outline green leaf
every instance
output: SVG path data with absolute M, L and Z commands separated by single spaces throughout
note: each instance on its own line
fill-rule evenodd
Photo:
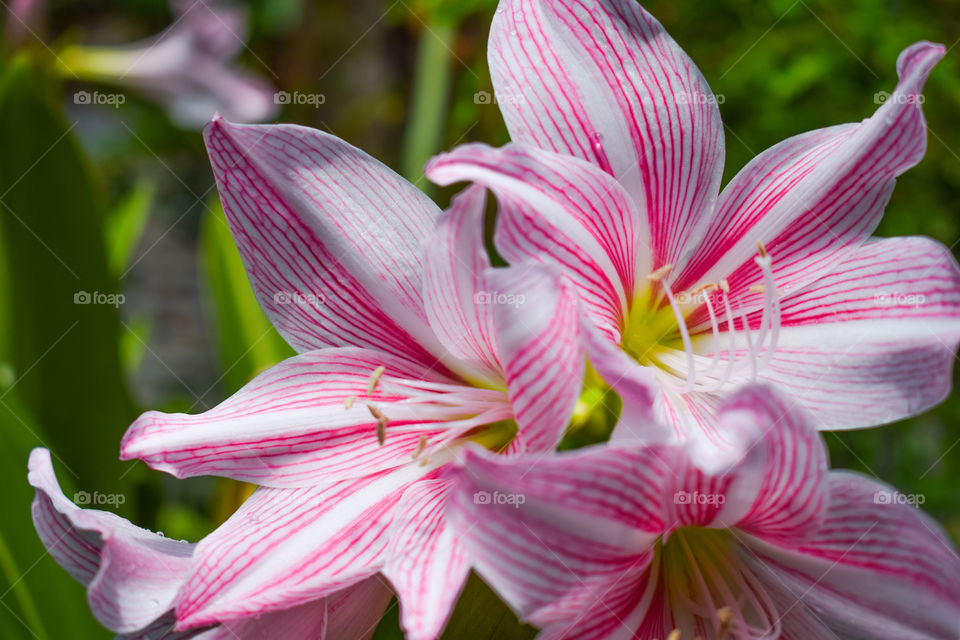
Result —
M 107 217 L 105 228 L 105 240 L 110 270 L 116 277 L 121 277 L 139 241 L 148 218 L 156 189 L 155 184 L 148 180 L 141 180 L 117 203 Z
M 108 638 L 113 636 L 96 622 L 89 610 L 84 588 L 67 574 L 45 550 L 34 529 L 30 508 L 34 493 L 27 481 L 27 460 L 31 449 L 42 445 L 45 439 L 20 399 L 15 388 L 0 383 L 0 437 L 4 445 L 0 448 L 0 482 L 4 488 L 4 517 L 0 522 L 0 603 L 0 636 L 6 640 L 23 639 L 58 640 L 62 638 Z M 63 465 L 57 465 L 61 481 L 69 485 L 69 473 L 63 473 Z
M 125 472 L 130 465 L 118 462 L 118 441 L 135 414 L 122 374 L 117 341 L 122 329 L 117 307 L 123 302 L 116 279 L 109 272 L 104 244 L 103 211 L 89 165 L 71 133 L 76 123 L 68 124 L 47 92 L 43 72 L 21 57 L 8 67 L 0 85 L 0 137 L 4 142 L 4 152 L 0 156 L 0 222 L 4 268 L 9 275 L 6 328 L 12 337 L 9 360 L 18 378 L 14 387 L 47 439 L 49 446 L 78 477 L 78 485 L 82 490 L 129 494 L 122 511 L 131 512 L 134 506 Z
M 295 353 L 276 331 L 259 307 L 221 208 L 216 203 L 213 213 L 208 214 L 203 221 L 201 231 L 201 255 L 203 284 L 207 294 L 205 298 L 212 301 L 210 312 L 212 334 L 215 338 L 223 384 L 228 391 L 235 391 L 260 372 Z

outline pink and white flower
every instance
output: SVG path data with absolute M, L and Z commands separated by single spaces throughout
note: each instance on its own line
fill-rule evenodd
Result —
M 248 19 L 244 10 L 216 3 L 185 1 L 172 2 L 177 17 L 170 27 L 153 37 L 128 44 L 104 46 L 72 46 L 61 53 L 58 58 L 68 75 L 136 88 L 164 106 L 172 120 L 183 127 L 200 128 L 216 114 L 243 122 L 257 122 L 269 119 L 279 111 L 273 87 L 261 78 L 238 68 L 233 62 L 247 42 Z
M 37 492 L 32 509 L 36 530 L 51 556 L 75 579 L 86 587 L 91 611 L 100 623 L 126 640 L 172 640 L 189 637 L 198 640 L 260 640 L 268 635 L 293 640 L 314 640 L 326 638 L 369 638 L 376 627 L 369 622 L 380 617 L 393 595 L 389 588 L 377 575 L 329 597 L 286 610 L 255 617 L 232 620 L 199 632 L 181 633 L 174 630 L 175 622 L 172 609 L 178 592 L 189 573 L 194 544 L 170 539 L 136 526 L 111 512 L 79 508 L 64 496 L 55 476 L 47 449 L 35 449 L 30 456 L 28 479 Z
M 467 452 L 465 466 L 449 471 L 456 483 L 448 515 L 479 573 L 526 620 L 544 629 L 541 638 L 592 640 L 671 638 L 821 640 L 837 638 L 937 640 L 955 636 L 960 626 L 960 559 L 936 523 L 886 485 L 852 472 L 828 471 L 824 442 L 806 418 L 763 387 L 750 387 L 732 396 L 719 413 L 719 429 L 729 438 L 733 464 L 718 466 L 685 443 L 613 444 L 545 456 L 496 459 L 475 448 Z
M 949 393 L 954 352 L 960 339 L 960 272 L 948 248 L 924 237 L 871 239 L 898 176 L 920 160 L 927 144 L 920 89 L 945 48 L 924 41 L 907 48 L 898 59 L 899 84 L 891 96 L 868 120 L 799 134 L 758 155 L 720 192 L 724 152 L 723 126 L 716 101 L 701 73 L 656 20 L 632 0 L 502 0 L 490 33 L 489 60 L 499 103 L 514 142 L 500 150 L 473 143 L 433 159 L 426 174 L 441 185 L 467 180 L 490 188 L 500 201 L 495 243 L 509 262 L 541 261 L 559 265 L 575 285 L 590 315 L 590 362 L 627 402 L 648 403 L 648 385 L 655 378 L 658 413 L 680 436 L 703 433 L 716 440 L 714 414 L 724 393 L 757 378 L 784 389 L 813 415 L 820 428 L 848 429 L 892 422 L 935 406 Z
M 136 458 L 177 476 L 220 475 L 262 485 L 238 512 L 198 546 L 175 608 L 180 628 L 188 628 L 312 602 L 382 571 L 397 592 L 407 638 L 433 638 L 441 631 L 469 568 L 443 517 L 448 484 L 438 476 L 465 443 L 478 441 L 493 450 L 514 453 L 553 450 L 563 435 L 581 387 L 585 356 L 579 342 L 577 296 L 544 265 L 491 270 L 481 233 L 485 191 L 474 187 L 459 196 L 445 216 L 426 196 L 376 160 L 333 136 L 305 127 L 235 125 L 218 118 L 204 132 L 227 217 L 262 308 L 299 354 L 267 371 L 216 408 L 199 415 L 146 413 L 133 424 L 122 441 L 122 458 Z

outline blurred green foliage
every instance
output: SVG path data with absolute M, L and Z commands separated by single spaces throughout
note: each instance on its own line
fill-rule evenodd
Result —
M 123 42 L 159 32 L 171 19 L 165 0 L 57 0 L 16 61 L 9 50 L 0 61 L 0 411 L 2 481 L 7 490 L 0 543 L 0 638 L 109 638 L 90 617 L 82 590 L 44 554 L 27 518 L 32 493 L 25 481 L 26 457 L 33 446 L 50 446 L 65 489 L 125 493 L 124 516 L 177 537 L 199 538 L 225 518 L 250 488 L 210 478 L 179 482 L 116 460 L 120 435 L 138 410 L 129 388 L 144 361 L 157 357 L 150 346 L 158 329 L 155 319 L 105 305 L 73 304 L 77 292 L 136 295 L 148 254 L 163 251 L 165 232 L 145 243 L 143 233 L 157 219 L 161 230 L 184 229 L 197 250 L 196 274 L 203 303 L 195 308 L 195 323 L 206 328 L 211 369 L 206 393 L 169 393 L 148 407 L 197 411 L 236 390 L 254 374 L 291 353 L 257 308 L 219 207 L 210 198 L 212 182 L 199 135 L 174 128 L 160 109 L 131 92 L 122 108 L 78 111 L 68 98 L 83 84 L 50 81 L 51 57 L 66 43 L 80 41 Z M 718 97 L 727 132 L 725 181 L 761 150 L 800 132 L 866 117 L 877 107 L 876 94 L 894 88 L 896 55 L 910 43 L 923 39 L 944 42 L 951 51 L 934 71 L 925 91 L 930 138 L 926 159 L 901 178 L 879 232 L 883 235 L 927 234 L 954 248 L 960 235 L 956 196 L 960 191 L 960 51 L 960 16 L 954 0 L 852 0 L 843 4 L 819 0 L 651 0 L 645 3 L 700 67 Z M 243 64 L 286 91 L 323 92 L 322 105 L 289 105 L 279 119 L 325 129 L 372 153 L 425 188 L 421 165 L 432 153 L 473 140 L 499 145 L 509 140 L 497 107 L 474 100 L 476 92 L 492 90 L 485 58 L 487 32 L 495 0 L 351 1 L 250 0 L 251 33 Z M 834 465 L 874 475 L 908 493 L 924 495 L 924 506 L 960 540 L 960 396 L 926 415 L 883 429 L 827 435 Z M 507 609 L 474 577 L 446 637 L 528 637 Z M 398 637 L 395 606 L 376 633 L 379 640 Z M 448 203 L 452 188 L 435 191 L 439 204 Z

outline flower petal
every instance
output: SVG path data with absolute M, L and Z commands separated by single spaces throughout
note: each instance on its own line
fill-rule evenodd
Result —
M 648 219 L 653 268 L 677 261 L 693 238 L 699 222 L 710 212 L 719 188 L 724 152 L 723 129 L 717 103 L 699 70 L 653 17 L 632 0 L 504 0 L 492 24 L 489 47 L 491 73 L 504 117 L 513 140 L 585 159 L 618 178 Z
M 826 521 L 814 538 L 802 545 L 779 547 L 749 540 L 747 559 L 774 571 L 779 584 L 787 587 L 797 599 L 794 606 L 809 610 L 834 633 L 829 637 L 871 638 L 894 640 L 929 640 L 953 637 L 960 626 L 960 560 L 936 522 L 906 502 L 905 497 L 886 485 L 852 473 L 833 472 L 830 479 L 830 506 Z
M 197 637 L 201 640 L 260 640 L 264 638 L 282 638 L 286 640 L 337 640 L 341 638 L 368 640 L 373 635 L 382 616 L 392 597 L 392 592 L 383 579 L 376 575 L 327 597 L 290 608 L 261 615 L 226 621 L 210 631 L 204 632 Z
M 48 449 L 36 449 L 30 454 L 28 479 L 37 492 L 32 508 L 34 524 L 41 540 L 53 558 L 75 579 L 87 588 L 88 601 L 94 615 L 101 624 L 117 633 L 133 633 L 148 626 L 170 609 L 178 590 L 186 578 L 194 545 L 166 538 L 134 525 L 113 513 L 77 507 L 64 496 L 55 476 Z
M 204 135 L 226 214 L 260 303 L 277 328 L 299 352 L 327 346 L 354 346 L 374 348 L 429 363 L 433 362 L 427 351 L 441 352 L 423 311 L 421 242 L 432 230 L 439 209 L 424 195 L 378 161 L 341 140 L 319 131 L 292 125 L 236 125 L 217 118 L 205 130 Z
M 582 389 L 585 359 L 578 328 L 580 311 L 576 295 L 565 279 L 544 265 L 525 265 L 491 271 L 486 280 L 490 286 L 498 353 L 505 372 L 507 388 L 518 429 L 517 437 L 526 451 L 554 450 L 562 438 Z
M 611 446 L 573 452 L 497 457 L 475 448 L 465 451 L 463 466 L 447 471 L 454 483 L 447 515 L 458 538 L 464 545 L 473 567 L 520 615 L 541 627 L 566 618 L 560 613 L 576 602 L 582 603 L 605 591 L 613 582 L 639 580 L 653 553 L 648 551 L 661 528 L 661 489 L 673 460 L 665 449 L 628 449 Z
M 504 393 L 465 387 L 402 358 L 368 350 L 343 348 L 314 351 L 290 358 L 263 373 L 214 409 L 195 415 L 146 412 L 127 431 L 120 446 L 122 459 L 140 458 L 154 468 L 181 477 L 220 475 L 258 484 L 277 487 L 301 487 L 332 480 L 357 477 L 410 463 L 413 453 L 423 448 L 422 437 L 431 445 L 443 442 L 472 425 L 466 421 L 452 427 L 449 421 L 468 418 L 490 406 L 489 398 L 499 398 L 503 416 L 511 415 Z M 383 444 L 379 440 L 378 418 L 370 411 L 371 406 L 383 416 L 398 418 L 385 423 Z M 441 385 L 446 391 L 423 391 L 408 385 L 420 383 Z M 370 391 L 371 379 L 380 366 L 385 367 L 375 390 Z M 477 397 L 476 408 L 471 409 L 470 400 Z M 353 398 L 349 408 L 344 403 Z
M 469 144 L 432 159 L 425 169 L 429 178 L 441 185 L 467 180 L 486 186 L 497 195 L 500 205 L 495 241 L 499 252 L 512 264 L 545 261 L 558 264 L 574 284 L 595 321 L 618 339 L 628 294 L 632 294 L 638 258 L 639 215 L 629 196 L 610 176 L 578 159 L 516 144 L 497 149 L 478 144 Z
M 386 553 L 388 560 L 382 572 L 396 590 L 401 610 L 401 623 L 407 640 L 432 640 L 438 637 L 445 626 L 469 574 L 469 567 L 458 540 L 445 522 L 444 512 L 450 482 L 442 480 L 425 480 L 415 484 L 406 490 L 397 507 L 398 517 L 390 534 L 390 545 Z
M 676 281 L 677 289 L 727 278 L 735 302 L 749 308 L 759 304 L 763 295 L 749 290 L 763 278 L 753 261 L 757 241 L 763 242 L 773 259 L 774 276 L 778 287 L 793 292 L 817 279 L 844 258 L 875 230 L 894 186 L 895 178 L 920 161 L 926 149 L 926 126 L 921 107 L 921 89 L 932 68 L 944 54 L 944 46 L 922 42 L 905 49 L 898 61 L 899 85 L 890 97 L 871 118 L 856 125 L 848 125 L 811 132 L 786 141 L 757 157 L 728 186 L 721 196 L 717 219 Z
M 486 202 L 485 189 L 474 185 L 456 196 L 449 210 L 441 218 L 433 234 L 424 244 L 425 267 L 424 282 L 424 295 L 427 315 L 434 332 L 447 350 L 467 366 L 469 377 L 495 383 L 502 381 L 502 372 L 496 357 L 493 334 L 491 307 L 480 303 L 488 292 L 485 277 L 490 264 L 483 238 L 483 226 Z
M 946 398 L 951 388 L 954 354 L 960 341 L 960 269 L 948 248 L 926 238 L 891 238 L 871 240 L 855 251 L 830 274 L 795 295 L 785 298 L 782 307 L 782 328 L 776 352 L 761 377 L 784 388 L 814 415 L 821 429 L 855 428 L 891 422 L 926 411 Z
M 189 578 L 179 595 L 176 610 L 180 628 L 190 628 L 296 606 L 330 595 L 372 576 L 382 568 L 390 529 L 397 503 L 408 485 L 431 471 L 430 467 L 408 465 L 399 469 L 359 479 L 295 490 L 260 488 L 224 524 L 198 544 Z

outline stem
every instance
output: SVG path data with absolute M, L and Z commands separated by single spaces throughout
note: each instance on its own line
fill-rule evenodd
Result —
M 427 161 L 441 149 L 446 122 L 446 117 L 452 74 L 452 61 L 451 46 L 456 33 L 455 25 L 430 19 L 420 34 L 415 70 L 410 116 L 405 134 L 400 163 L 401 173 L 430 196 L 435 187 L 425 179 L 423 170 Z

